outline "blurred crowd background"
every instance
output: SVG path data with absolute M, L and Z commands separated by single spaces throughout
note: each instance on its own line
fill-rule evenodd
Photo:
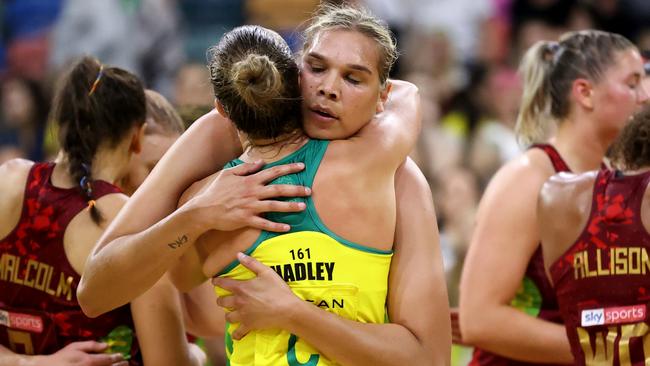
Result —
M 451 305 L 457 304 L 457 282 L 472 229 L 477 203 L 488 181 L 498 167 L 522 151 L 513 132 L 521 90 L 521 81 L 515 70 L 523 52 L 537 40 L 554 40 L 565 31 L 593 28 L 619 33 L 629 38 L 643 50 L 650 50 L 650 0 L 355 0 L 388 22 L 396 36 L 401 55 L 392 75 L 419 85 L 425 108 L 422 134 L 413 156 L 427 177 L 435 197 Z M 51 94 L 57 76 L 70 60 L 82 54 L 92 54 L 105 63 L 122 67 L 138 74 L 148 87 L 160 92 L 172 101 L 188 124 L 213 107 L 213 96 L 205 64 L 205 50 L 217 42 L 224 32 L 241 24 L 259 24 L 279 31 L 297 51 L 301 47 L 300 30 L 319 0 L 3 0 L 0 4 L 1 33 L 0 58 L 0 162 L 16 157 L 27 157 L 34 160 L 52 159 L 57 150 L 55 134 L 47 122 Z

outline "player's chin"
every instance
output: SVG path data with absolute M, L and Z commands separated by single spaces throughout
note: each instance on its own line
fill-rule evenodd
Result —
M 309 137 L 314 139 L 329 140 L 336 139 L 337 134 L 334 128 L 326 128 L 313 125 L 314 124 L 305 123 L 304 128 L 305 132 Z

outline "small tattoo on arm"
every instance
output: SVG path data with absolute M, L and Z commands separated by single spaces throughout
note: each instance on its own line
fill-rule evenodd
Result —
M 177 238 L 174 242 L 166 244 L 172 249 L 175 249 L 179 248 L 188 241 L 188 239 L 187 235 L 182 235 L 182 236 Z

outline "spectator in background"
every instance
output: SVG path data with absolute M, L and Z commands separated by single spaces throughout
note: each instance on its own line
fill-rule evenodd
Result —
M 194 63 L 189 63 L 182 66 L 175 80 L 174 93 L 173 97 L 176 105 L 181 108 L 201 106 L 208 106 L 210 111 L 214 105 L 214 99 L 212 87 L 209 81 L 210 76 L 208 70 L 204 64 Z M 195 117 L 199 118 L 202 114 Z
M 469 141 L 468 164 L 477 176 L 482 191 L 486 187 L 489 180 L 499 167 L 518 156 L 522 151 L 517 142 L 514 130 L 522 90 L 520 79 L 514 70 L 503 68 L 491 68 L 488 73 L 485 87 L 480 90 L 478 98 L 484 114 L 480 120 L 475 132 Z
M 62 0 L 6 0 L 2 3 L 3 45 L 6 49 L 6 64 L 8 72 L 17 76 L 40 81 L 45 78 L 48 55 L 50 49 L 49 38 L 51 30 L 59 15 Z
M 277 31 L 287 42 L 293 51 L 298 51 L 302 44 L 302 40 L 300 32 L 302 27 L 316 9 L 321 0 L 244 0 L 245 8 L 246 20 L 248 24 L 257 24 Z M 323 0 L 322 3 L 333 3 L 338 1 Z
M 409 6 L 404 6 L 404 3 L 391 0 L 356 0 L 355 2 L 368 8 L 373 14 L 386 22 L 397 41 L 398 51 L 401 55 L 403 51 L 402 43 L 407 29 L 408 29 L 412 11 Z M 391 77 L 397 77 L 401 76 L 401 61 L 399 58 L 391 69 Z
M 449 38 L 450 43 L 454 48 L 454 52 L 458 61 L 463 63 L 475 60 L 478 56 L 479 42 L 480 36 L 488 31 L 489 21 L 495 14 L 495 10 L 491 0 L 440 0 L 436 1 L 416 0 L 409 0 L 404 6 L 410 5 L 412 26 L 430 35 L 442 30 Z
M 205 65 L 205 55 L 206 49 L 215 43 L 227 30 L 243 24 L 246 22 L 244 10 L 245 0 L 184 0 L 178 2 L 178 5 L 182 19 L 185 52 L 190 62 L 197 62 Z M 212 95 L 211 91 L 208 95 Z
M 458 302 L 458 285 L 460 278 L 462 266 L 471 238 L 479 196 L 479 188 L 474 174 L 469 170 L 460 166 L 450 168 L 446 173 L 443 180 L 441 175 L 436 183 L 437 189 L 436 203 L 439 213 L 441 249 L 443 247 L 443 256 L 447 278 L 450 305 L 457 306 Z
M 572 30 L 594 29 L 595 23 L 593 7 L 586 2 L 578 0 L 514 0 L 510 12 L 512 41 L 511 64 L 517 64 L 526 50 L 538 41 L 547 40 L 556 40 L 562 33 Z
M 512 26 L 514 34 L 518 34 L 522 27 L 532 21 L 540 22 L 552 28 L 565 28 L 569 22 L 570 16 L 572 12 L 578 5 L 578 0 L 513 0 L 511 11 L 511 16 Z
M 650 24 L 650 3 L 645 0 L 594 0 L 590 2 L 592 13 L 595 19 L 596 26 L 600 29 L 620 34 L 629 38 L 635 41 L 644 27 Z
M 49 111 L 50 102 L 40 83 L 32 80 L 20 77 L 12 77 L 4 82 L 1 87 L 1 107 L 0 144 L 5 145 L 1 150 L 14 149 L 18 156 L 34 160 L 40 160 L 44 158 L 43 146 L 45 125 Z
M 5 34 L 6 32 L 4 28 L 5 21 L 4 14 L 4 2 L 0 2 L 0 19 L 2 19 L 2 22 L 0 22 L 3 26 L 0 26 L 0 79 L 4 78 L 7 71 L 6 48 L 5 40 L 6 38 Z
M 124 68 L 140 76 L 147 87 L 157 90 L 167 97 L 172 95 L 174 78 L 185 57 L 179 32 L 179 26 L 176 2 L 159 0 L 133 0 L 115 1 L 93 0 L 64 0 L 61 16 L 54 29 L 50 64 L 56 68 L 63 66 L 71 59 L 83 54 L 90 54 L 103 60 L 107 63 Z

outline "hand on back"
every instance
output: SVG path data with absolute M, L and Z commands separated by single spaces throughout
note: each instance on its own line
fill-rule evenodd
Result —
M 276 166 L 269 169 L 257 172 L 263 166 L 262 162 L 243 164 L 239 166 L 221 171 L 199 192 L 192 199 L 188 201 L 186 205 L 206 212 L 204 216 L 207 220 L 210 229 L 229 231 L 249 226 L 255 228 L 269 231 L 282 232 L 289 230 L 289 226 L 285 224 L 274 223 L 259 216 L 265 212 L 297 212 L 305 209 L 305 203 L 274 200 L 271 198 L 284 197 L 295 197 L 306 196 L 311 193 L 310 189 L 301 186 L 285 185 L 266 185 L 271 181 L 281 176 L 301 171 L 305 165 L 301 163 Z
M 213 278 L 212 284 L 230 292 L 230 295 L 222 296 L 217 299 L 217 305 L 227 310 L 225 317 L 227 322 L 231 324 L 237 323 L 238 327 L 232 334 L 233 339 L 240 340 L 251 330 L 278 328 L 286 330 L 289 325 L 289 319 L 300 304 L 306 303 L 298 298 L 284 281 L 279 277 L 275 271 L 251 257 L 240 252 L 237 257 L 241 264 L 256 274 L 254 279 L 244 281 L 227 278 Z

